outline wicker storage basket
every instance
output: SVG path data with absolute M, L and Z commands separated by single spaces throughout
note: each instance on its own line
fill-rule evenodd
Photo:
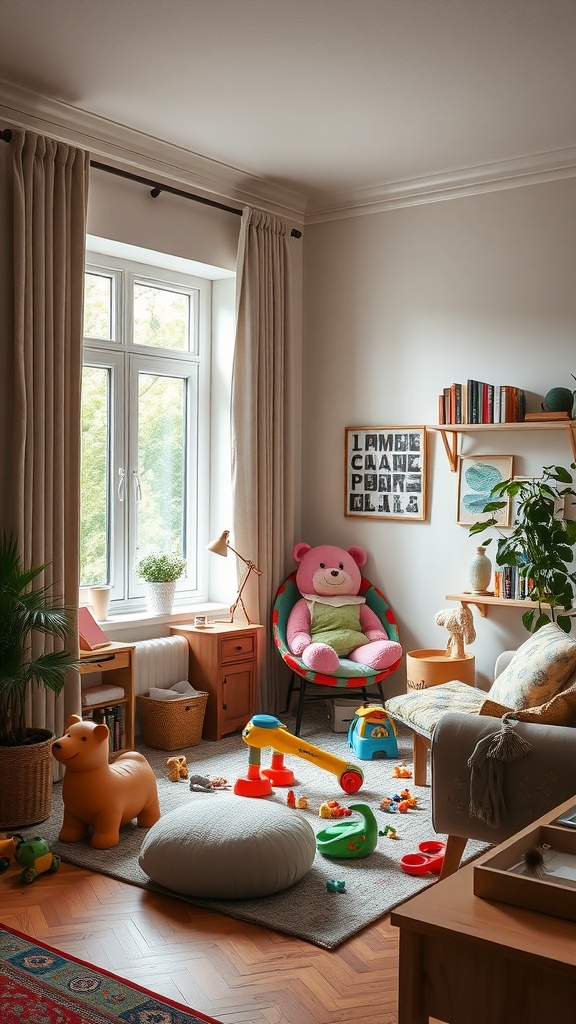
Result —
M 36 742 L 18 747 L 0 747 L 0 779 L 4 780 L 0 788 L 0 828 L 17 828 L 45 821 L 51 814 L 54 762 L 51 747 L 56 738 L 50 730 L 27 730 L 35 733 Z
M 198 692 L 198 694 L 175 699 L 159 700 L 139 694 L 136 699 L 140 717 L 144 744 L 151 747 L 169 751 L 197 745 L 201 738 L 204 718 L 208 697 L 207 692 Z

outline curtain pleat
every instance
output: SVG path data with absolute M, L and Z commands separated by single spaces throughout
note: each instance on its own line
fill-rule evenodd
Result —
M 287 224 L 275 216 L 248 208 L 243 211 L 238 251 L 237 272 L 237 323 L 232 378 L 231 423 L 233 519 L 233 545 L 240 553 L 255 562 L 262 571 L 262 576 L 251 575 L 244 592 L 246 605 L 251 618 L 265 625 L 267 640 L 260 667 L 258 710 L 278 713 L 286 671 L 271 639 L 270 616 L 275 592 L 290 565 L 294 536 L 294 381 L 290 315 L 291 303 L 290 260 Z
M 0 317 L 5 333 L 0 346 L 0 421 L 3 437 L 0 470 L 0 520 L 2 527 L 15 533 L 25 565 L 48 564 L 42 581 L 73 610 L 78 608 L 80 500 L 80 414 L 83 319 L 83 292 L 89 159 L 88 153 L 30 132 L 13 131 L 11 143 L 0 146 L 0 247 L 3 269 L 0 285 Z M 35 689 L 27 712 L 28 725 L 61 733 L 66 715 L 80 709 L 79 674 L 70 672 L 63 692 L 56 703 L 52 694 Z M 77 634 L 67 646 L 77 652 Z

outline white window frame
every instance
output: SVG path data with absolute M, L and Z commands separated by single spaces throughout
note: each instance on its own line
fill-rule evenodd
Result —
M 187 416 L 186 421 L 186 472 L 187 488 L 185 502 L 186 553 L 189 565 L 187 577 L 178 581 L 175 607 L 182 602 L 190 604 L 208 597 L 208 567 L 206 555 L 210 515 L 209 500 L 211 319 L 212 285 L 211 280 L 115 257 L 86 252 L 85 272 L 109 275 L 114 279 L 112 340 L 84 338 L 84 364 L 109 368 L 112 374 L 110 391 L 111 413 L 109 444 L 109 553 L 112 591 L 110 611 L 112 615 L 143 611 L 145 604 L 145 587 L 135 574 L 136 514 L 133 485 L 133 471 L 137 469 L 137 384 L 139 371 L 176 376 L 186 379 Z M 191 296 L 190 323 L 192 344 L 189 352 L 133 344 L 132 298 L 134 282 L 180 291 Z M 124 470 L 124 501 L 117 500 L 122 470 Z

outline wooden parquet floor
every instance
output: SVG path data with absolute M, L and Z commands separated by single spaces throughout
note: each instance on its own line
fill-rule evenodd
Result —
M 54 947 L 203 1012 L 227 1024 L 397 1024 L 398 933 L 386 916 L 333 951 L 325 951 L 303 941 L 195 907 L 64 863 L 55 874 L 41 876 L 31 885 L 20 884 L 20 867 L 13 864 L 0 879 L 0 920 Z

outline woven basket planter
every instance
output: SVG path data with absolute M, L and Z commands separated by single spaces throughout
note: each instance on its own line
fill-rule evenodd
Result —
M 207 692 L 199 692 L 198 694 L 175 699 L 159 700 L 139 694 L 136 699 L 141 721 L 143 742 L 147 746 L 168 751 L 196 745 L 200 742 L 208 696 Z
M 36 729 L 28 732 L 34 732 L 37 742 L 20 746 L 0 746 L 0 779 L 3 780 L 0 786 L 0 828 L 17 828 L 45 821 L 51 814 L 54 762 L 52 754 L 52 746 L 55 736 L 50 730 Z

